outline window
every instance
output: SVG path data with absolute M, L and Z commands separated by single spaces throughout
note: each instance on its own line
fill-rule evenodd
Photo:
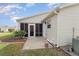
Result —
M 36 24 L 36 36 L 42 36 L 42 24 Z

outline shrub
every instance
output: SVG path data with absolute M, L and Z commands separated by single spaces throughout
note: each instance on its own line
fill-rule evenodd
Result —
M 25 36 L 26 32 L 24 31 L 16 31 L 14 32 L 15 36 L 15 37 L 22 38 Z
M 13 29 L 8 29 L 9 32 L 13 32 L 15 30 Z

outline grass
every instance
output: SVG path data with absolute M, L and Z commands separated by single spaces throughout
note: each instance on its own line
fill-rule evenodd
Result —
M 14 37 L 14 34 L 12 33 L 0 33 L 0 39 L 6 39 Z
M 9 44 L 0 44 L 0 50 L 7 46 Z
M 54 48 L 55 49 L 51 48 L 53 49 L 36 49 L 23 51 L 21 50 L 23 46 L 23 44 L 8 44 L 10 45 L 4 44 L 0 44 L 0 56 L 64 56 L 68 54 L 63 53 L 65 52 L 59 51 L 58 50 Z M 5 39 L 14 37 L 14 34 L 12 33 L 0 33 L 0 39 Z
M 16 56 L 20 54 L 21 52 L 22 44 L 10 44 L 8 45 L 2 49 L 0 51 L 0 56 Z
M 25 51 L 21 53 L 21 55 L 26 56 L 64 56 L 68 55 L 64 53 L 64 52 L 56 50 L 57 49 L 51 49 L 47 48 L 49 49 L 42 49 L 30 50 Z
M 23 44 L 8 44 L 10 45 L 4 44 L 0 44 L 0 56 L 64 56 L 68 54 L 63 53 L 65 52 L 59 51 L 58 50 L 54 48 L 55 49 L 51 48 L 53 49 L 36 49 L 23 51 L 21 50 L 23 46 Z M 12 33 L 0 33 L 0 39 L 5 39 L 14 37 L 14 34 Z
M 37 49 L 35 50 L 36 49 L 32 50 L 23 51 L 21 50 L 23 46 L 23 44 L 10 44 L 8 45 L 2 49 L 0 51 L 0 56 L 62 56 L 66 55 L 64 52 L 56 50 L 57 49 Z

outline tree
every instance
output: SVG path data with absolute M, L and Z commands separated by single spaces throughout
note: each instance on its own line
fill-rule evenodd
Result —
M 15 30 L 13 29 L 8 29 L 9 32 L 13 32 Z

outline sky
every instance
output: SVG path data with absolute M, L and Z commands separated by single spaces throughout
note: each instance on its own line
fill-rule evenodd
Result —
M 15 25 L 17 24 L 16 19 L 23 17 L 31 16 L 42 12 L 46 12 L 50 10 L 55 8 L 55 6 L 59 5 L 57 4 L 53 3 L 55 4 L 49 3 L 19 3 L 15 4 L 11 3 L 12 4 L 8 3 L 10 4 L 5 3 L 4 5 L 4 3 L 0 3 L 0 25 L 16 26 Z

